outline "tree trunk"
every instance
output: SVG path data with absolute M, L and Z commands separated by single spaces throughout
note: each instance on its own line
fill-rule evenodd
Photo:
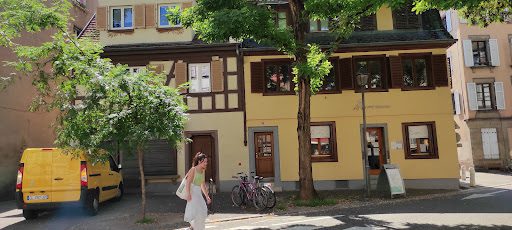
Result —
M 299 159 L 300 199 L 307 200 L 314 199 L 317 195 L 314 187 L 312 175 L 311 156 L 311 145 L 310 122 L 310 99 L 311 95 L 310 80 L 307 76 L 300 74 L 298 77 L 298 92 L 299 104 L 297 118 L 298 122 L 297 129 L 299 148 Z M 304 0 L 293 0 L 289 1 L 292 18 L 292 26 L 294 30 L 294 35 L 298 47 L 295 53 L 296 61 L 298 63 L 307 63 L 307 51 L 305 42 L 305 36 L 309 20 L 308 19 L 308 15 L 304 15 Z
M 139 167 L 141 187 L 142 205 L 141 209 L 142 213 L 142 218 L 144 219 L 146 218 L 145 213 L 146 215 L 146 199 L 145 180 L 144 174 L 143 159 L 143 147 L 141 146 L 137 146 L 138 163 Z

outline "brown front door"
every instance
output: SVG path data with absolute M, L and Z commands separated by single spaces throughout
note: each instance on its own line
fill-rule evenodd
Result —
M 383 128 L 375 128 L 367 128 L 368 148 L 368 162 L 370 167 L 369 174 L 376 175 L 380 174 L 382 165 L 385 164 L 385 148 L 384 143 Z
M 201 152 L 205 154 L 208 158 L 208 164 L 205 177 L 207 183 L 211 177 L 216 182 L 216 161 L 215 157 L 214 138 L 210 135 L 194 135 L 190 138 L 192 139 L 190 155 L 189 156 L 189 164 L 187 168 L 191 168 L 193 159 L 197 152 Z
M 254 139 L 255 145 L 256 170 L 256 175 L 264 177 L 274 177 L 274 153 L 273 132 L 263 132 L 261 133 L 255 133 Z

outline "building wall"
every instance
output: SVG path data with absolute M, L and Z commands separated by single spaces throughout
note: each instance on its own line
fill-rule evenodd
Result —
M 5 89 L 0 91 L 0 138 L 0 167 L 0 200 L 7 200 L 14 199 L 14 189 L 16 178 L 16 172 L 21 155 L 24 149 L 28 147 L 48 147 L 53 146 L 55 135 L 51 126 L 55 121 L 57 113 L 37 112 L 30 112 L 29 107 L 36 93 L 32 83 L 30 76 L 19 75 L 10 75 L 15 71 L 11 68 L 2 65 L 0 68 L 0 76 L 9 76 L 13 77 L 13 82 Z M 69 23 L 69 30 L 72 31 L 74 25 L 82 25 L 79 27 L 84 28 L 86 23 L 92 16 L 96 7 L 96 0 L 88 1 L 86 8 L 75 5 L 70 10 L 70 14 L 75 20 Z M 43 31 L 35 34 L 25 33 L 15 42 L 26 45 L 37 45 L 50 40 L 53 31 Z M 4 47 L 0 47 L 0 55 L 4 61 L 14 61 L 16 57 L 10 50 Z
M 450 32 L 457 41 L 454 45 L 447 50 L 447 56 L 451 58 L 452 86 L 452 92 L 460 94 L 460 114 L 454 115 L 454 119 L 458 127 L 456 130 L 460 137 L 458 144 L 459 163 L 467 169 L 473 166 L 486 168 L 491 167 L 497 167 L 502 168 L 506 166 L 510 160 L 511 146 L 509 128 L 512 128 L 511 124 L 508 120 L 512 119 L 512 100 L 510 100 L 512 93 L 512 76 L 511 72 L 512 60 L 512 23 L 494 23 L 485 28 L 470 25 L 463 19 L 459 17 L 456 11 L 451 10 L 441 14 L 446 18 L 445 14 L 449 14 L 451 30 Z M 487 78 L 494 78 L 496 82 L 503 82 L 505 98 L 505 109 L 501 110 L 485 111 L 478 111 L 470 110 L 468 96 L 467 83 L 475 82 Z M 470 39 L 474 36 L 487 36 L 491 39 L 497 39 L 499 53 L 500 65 L 491 67 L 467 67 L 464 62 L 464 55 L 463 40 Z M 483 128 L 496 128 L 498 131 L 498 142 L 500 153 L 500 160 L 484 160 L 481 129 Z
M 390 162 L 399 166 L 404 179 L 451 179 L 452 183 L 458 176 L 458 170 L 454 126 L 451 103 L 445 99 L 450 97 L 450 88 L 437 86 L 435 90 L 405 91 L 398 89 L 389 89 L 389 92 L 371 92 L 366 94 L 367 112 L 367 124 L 386 124 L 388 133 L 388 141 L 387 145 L 390 153 Z M 359 106 L 361 95 L 353 90 L 345 90 L 340 94 L 319 94 L 312 97 L 311 104 L 311 114 L 312 122 L 327 121 L 334 121 L 336 125 L 336 134 L 338 162 L 313 162 L 313 176 L 315 180 L 359 180 L 363 178 L 362 172 L 360 127 L 362 123 L 362 115 Z M 285 56 L 245 56 L 244 62 L 247 120 L 247 128 L 277 126 L 279 131 L 279 146 L 281 181 L 298 181 L 298 166 L 297 115 L 298 100 L 296 96 L 263 96 L 259 94 L 251 93 L 251 62 L 259 62 L 263 59 L 287 58 Z M 434 121 L 437 135 L 439 159 L 405 159 L 404 149 L 390 148 L 393 142 L 403 143 L 402 122 Z M 435 54 L 443 54 L 445 49 L 431 49 L 427 50 L 401 50 L 382 52 L 346 53 L 334 55 L 342 58 L 361 55 L 375 55 L 379 54 L 394 55 L 401 53 L 420 53 L 431 52 Z

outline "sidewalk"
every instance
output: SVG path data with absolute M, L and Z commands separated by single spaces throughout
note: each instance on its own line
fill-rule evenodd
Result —
M 476 172 L 475 177 L 476 186 L 474 187 L 491 187 L 508 184 L 512 184 L 512 174 L 510 173 L 498 172 L 494 173 Z M 469 185 L 470 182 L 469 173 L 467 173 L 467 177 L 465 180 L 461 179 L 460 181 L 461 185 L 462 188 L 466 189 L 471 188 Z

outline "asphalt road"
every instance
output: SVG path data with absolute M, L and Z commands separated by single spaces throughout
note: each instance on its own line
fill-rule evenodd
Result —
M 238 229 L 348 229 L 352 230 L 361 229 L 512 229 L 512 185 L 495 188 L 485 188 L 446 197 L 400 202 L 393 204 L 388 204 L 362 207 L 354 209 L 342 209 L 325 212 L 310 213 L 305 215 L 285 216 L 268 216 L 243 220 L 213 223 L 207 225 L 207 229 L 215 230 Z

